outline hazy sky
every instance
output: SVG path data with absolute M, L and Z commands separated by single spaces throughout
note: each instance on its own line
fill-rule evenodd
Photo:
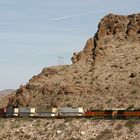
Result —
M 41 72 L 42 68 L 47 66 L 56 65 L 58 64 L 58 57 L 63 55 L 64 59 L 64 64 L 69 64 L 71 63 L 70 59 L 74 51 L 78 51 L 82 50 L 84 46 L 86 41 L 89 37 L 94 36 L 95 31 L 96 33 L 98 23 L 102 17 L 109 13 L 122 14 L 129 14 L 136 13 L 140 12 L 140 0 L 0 0 L 0 90 L 8 88 L 18 88 L 20 84 L 25 84 L 32 76 Z

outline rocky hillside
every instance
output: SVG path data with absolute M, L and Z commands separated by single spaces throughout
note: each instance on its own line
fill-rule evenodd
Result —
M 15 95 L 9 104 L 16 106 L 20 105 L 27 106 L 35 106 L 39 105 L 44 104 L 48 106 L 65 106 L 63 105 L 72 106 L 79 106 L 96 108 L 100 109 L 107 108 L 119 108 L 140 107 L 140 88 L 139 90 L 140 84 L 140 14 L 135 14 L 127 16 L 124 16 L 109 14 L 102 19 L 99 24 L 97 33 L 92 38 L 88 39 L 84 48 L 81 52 L 73 54 L 72 60 L 73 64 L 71 65 L 58 66 L 54 67 L 44 68 L 42 72 L 38 76 L 33 76 L 25 86 L 22 86 L 17 90 Z
M 138 120 L 119 120 L 115 121 L 103 120 L 78 119 L 37 119 L 25 118 L 21 118 L 19 119 L 7 119 L 5 122 L 5 119 L 0 119 L 0 140 L 52 140 L 139 140 L 140 136 L 140 124 Z

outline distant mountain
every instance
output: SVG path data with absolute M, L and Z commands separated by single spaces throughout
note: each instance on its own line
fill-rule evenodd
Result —
M 0 98 L 7 95 L 11 94 L 14 90 L 15 89 L 6 89 L 1 91 L 0 92 Z
M 0 108 L 6 107 L 9 99 L 10 97 L 14 96 L 15 90 L 13 89 L 6 89 L 1 91 L 0 92 Z

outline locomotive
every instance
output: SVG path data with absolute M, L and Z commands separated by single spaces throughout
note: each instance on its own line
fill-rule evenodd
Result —
M 121 109 L 103 110 L 83 109 L 85 108 L 81 107 L 58 107 L 60 108 L 54 107 L 19 107 L 15 108 L 11 107 L 8 107 L 4 108 L 0 108 L 0 116 L 1 118 L 16 117 L 30 117 L 45 118 L 49 118 L 47 117 L 53 118 L 57 118 L 74 117 L 83 117 L 87 118 L 102 119 L 121 119 L 136 118 L 140 119 L 140 109 L 130 109 L 132 110 Z

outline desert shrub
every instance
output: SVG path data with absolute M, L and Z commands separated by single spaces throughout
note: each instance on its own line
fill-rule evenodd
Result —
M 87 80 L 89 78 L 86 77 L 83 79 Z
M 41 123 L 41 120 L 39 119 L 38 118 L 34 124 L 35 127 L 40 127 Z
M 82 122 L 86 122 L 90 119 L 88 118 L 82 118 L 81 120 Z
M 120 137 L 122 134 L 122 132 L 117 132 L 116 135 L 118 137 Z
M 31 135 L 25 134 L 24 137 L 26 139 L 31 139 Z
M 44 129 L 44 132 L 47 132 L 48 130 L 48 128 L 46 126 Z
M 10 128 L 11 126 L 11 129 L 19 128 L 21 123 L 21 121 L 20 123 L 17 119 L 17 121 L 14 121 L 12 122 Z
M 46 132 L 41 130 L 39 130 L 38 133 L 40 136 L 43 135 L 45 135 Z
M 60 129 L 58 130 L 64 130 L 66 128 L 66 124 L 65 123 L 61 123 L 56 127 Z
M 64 123 L 70 122 L 72 119 L 70 118 L 65 118 Z
M 37 137 L 33 137 L 32 140 L 38 140 L 38 138 Z
M 80 84 L 82 82 L 80 81 L 76 81 L 75 84 Z
M 115 129 L 116 130 L 118 131 L 119 130 L 122 128 L 122 124 L 118 124 Z
M 109 99 L 105 102 L 107 103 L 111 103 L 112 101 L 112 99 Z
M 67 103 L 68 108 L 69 107 L 70 107 L 74 106 L 70 103 Z
M 0 119 L 0 128 L 4 128 L 4 120 L 2 119 Z
M 114 136 L 112 131 L 108 129 L 106 129 L 102 132 L 94 139 L 92 140 L 110 140 L 108 139 L 112 140 Z
M 30 122 L 34 121 L 34 118 L 26 117 L 21 117 L 23 118 L 19 118 L 18 117 L 19 121 Z
M 133 129 L 135 126 L 136 125 L 140 123 L 140 121 L 135 119 L 132 119 L 128 120 L 125 124 L 126 128 L 127 126 L 129 130 L 132 131 L 133 131 Z
M 131 92 L 131 94 L 137 94 L 138 92 L 138 90 L 137 89 L 133 89 Z
M 74 73 L 78 73 L 78 70 L 75 70 Z
M 15 126 L 14 124 L 12 128 L 19 128 L 20 127 L 20 123 L 16 123 Z

